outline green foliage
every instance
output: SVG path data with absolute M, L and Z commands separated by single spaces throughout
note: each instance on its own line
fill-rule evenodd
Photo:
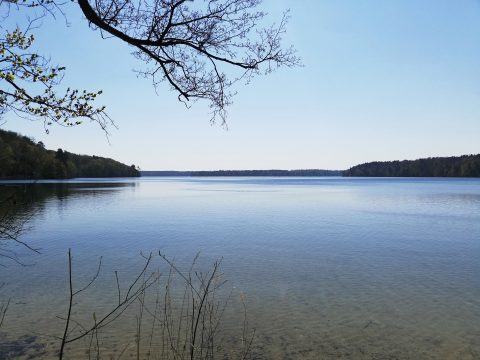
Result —
M 7 31 L 2 39 L 0 34 L 0 117 L 8 111 L 15 111 L 18 115 L 32 119 L 43 119 L 46 127 L 55 123 L 64 126 L 72 126 L 81 124 L 83 119 L 87 119 L 97 122 L 104 130 L 110 121 L 105 111 L 105 107 L 96 107 L 92 104 L 97 97 L 102 91 L 92 92 L 67 88 L 64 92 L 59 87 L 65 68 L 57 66 L 51 66 L 48 60 L 37 53 L 30 50 L 35 40 L 33 36 L 16 28 L 14 31 Z
M 457 157 L 443 157 L 419 159 L 411 161 L 407 160 L 401 161 L 379 162 L 372 162 L 359 165 L 353 167 L 343 173 L 344 176 L 375 177 L 480 177 L 480 154 L 478 155 L 465 155 Z
M 78 177 L 132 177 L 139 176 L 139 171 L 133 166 L 128 166 L 119 162 L 106 158 L 74 154 L 60 149 L 56 151 L 46 150 L 42 142 L 36 143 L 31 139 L 13 132 L 0 130 L 0 178 L 6 179 L 10 178 L 15 179 L 60 179 Z

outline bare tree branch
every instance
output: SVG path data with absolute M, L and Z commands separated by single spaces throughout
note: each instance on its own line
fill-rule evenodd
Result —
M 140 71 L 141 74 L 152 78 L 154 86 L 165 80 L 179 94 L 180 101 L 208 100 L 212 113 L 212 122 L 218 117 L 225 123 L 226 107 L 231 104 L 233 94 L 229 89 L 240 80 L 264 73 L 268 73 L 281 66 L 295 66 L 301 64 L 293 48 L 283 48 L 281 42 L 288 20 L 288 13 L 285 13 L 279 24 L 264 28 L 259 26 L 267 14 L 257 10 L 261 0 L 153 0 L 149 1 L 137 0 L 78 0 L 78 4 L 91 25 L 124 41 L 134 48 L 134 55 L 145 62 L 149 69 Z M 231 67 L 228 77 L 225 66 Z

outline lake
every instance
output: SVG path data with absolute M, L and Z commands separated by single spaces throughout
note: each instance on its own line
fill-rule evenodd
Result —
M 243 314 L 240 298 L 245 299 L 249 330 L 256 328 L 251 350 L 252 357 L 262 359 L 480 359 L 480 179 L 408 178 L 168 178 L 146 177 L 136 179 L 77 179 L 61 182 L 43 181 L 28 185 L 17 182 L 1 181 L 0 194 L 17 192 L 22 200 L 16 216 L 26 223 L 20 240 L 39 250 L 39 255 L 21 246 L 3 245 L 1 249 L 14 252 L 25 267 L 0 256 L 0 283 L 6 283 L 0 290 L 0 301 L 11 300 L 0 335 L 0 354 L 14 358 L 55 358 L 64 325 L 68 302 L 68 248 L 72 250 L 74 282 L 80 287 L 95 275 L 100 255 L 102 259 L 101 275 L 78 301 L 75 316 L 91 323 L 93 311 L 99 316 L 117 301 L 114 271 L 118 273 L 122 287 L 136 277 L 144 262 L 139 253 L 157 255 L 159 250 L 184 270 L 200 252 L 197 265 L 205 270 L 217 259 L 222 259 L 221 269 L 227 282 L 218 295 L 230 299 L 222 318 L 220 338 L 227 348 L 239 341 Z M 122 358 L 133 357 L 134 330 L 138 319 L 133 312 L 128 312 L 101 335 L 105 358 L 120 353 L 120 345 L 127 344 Z M 85 358 L 89 338 L 70 347 L 66 358 Z M 165 263 L 158 259 L 159 272 L 165 274 Z

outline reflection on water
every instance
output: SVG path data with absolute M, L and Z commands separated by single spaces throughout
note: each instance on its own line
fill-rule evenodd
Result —
M 61 333 L 62 322 L 54 317 L 64 314 L 67 299 L 66 276 L 68 248 L 72 248 L 79 281 L 89 279 L 94 272 L 100 255 L 104 258 L 104 276 L 93 290 L 86 308 L 107 308 L 115 289 L 110 277 L 115 269 L 125 279 L 133 276 L 141 263 L 139 253 L 159 250 L 175 258 L 179 266 L 187 266 L 197 252 L 201 250 L 203 265 L 223 256 L 223 268 L 235 298 L 240 292 L 246 293 L 250 324 L 258 329 L 254 352 L 257 358 L 299 359 L 336 358 L 380 358 L 480 359 L 480 194 L 480 180 L 470 179 L 234 178 L 143 178 L 120 180 L 77 180 L 58 183 L 44 182 L 31 185 L 8 183 L 0 187 L 1 195 L 18 189 L 17 219 L 29 218 L 27 231 L 21 239 L 42 252 L 38 256 L 21 247 L 14 248 L 20 260 L 33 266 L 23 267 L 0 260 L 6 267 L 0 269 L 2 298 L 11 297 L 12 301 L 3 331 L 9 335 L 0 335 L 1 343 L 37 336 L 34 343 L 43 345 L 44 356 L 53 356 L 57 342 L 47 335 Z M 131 341 L 136 318 L 127 316 L 111 335 L 121 343 Z M 233 301 L 224 318 L 225 334 L 232 334 L 240 321 L 237 302 Z
M 17 252 L 24 253 L 20 250 L 34 250 L 29 242 L 23 242 L 22 233 L 33 230 L 31 226 L 35 217 L 41 217 L 45 210 L 55 207 L 61 215 L 62 209 L 67 208 L 69 198 L 73 201 L 81 197 L 89 197 L 93 200 L 113 191 L 135 186 L 135 182 L 124 183 L 116 182 L 92 183 L 87 181 L 72 185 L 68 182 L 57 182 L 47 181 L 41 182 L 22 181 L 18 182 L 10 181 L 1 181 L 0 186 L 0 254 L 5 260 L 9 258 L 13 261 L 19 260 Z M 31 255 L 29 251 L 25 255 Z M 15 241 L 17 238 L 20 242 Z

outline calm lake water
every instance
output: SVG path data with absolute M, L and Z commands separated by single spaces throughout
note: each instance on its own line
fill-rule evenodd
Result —
M 199 266 L 205 266 L 222 257 L 222 270 L 228 282 L 223 287 L 231 294 L 231 305 L 223 315 L 222 328 L 233 340 L 242 318 L 238 298 L 245 293 L 249 325 L 257 331 L 251 354 L 261 359 L 480 359 L 480 179 L 262 178 L 142 178 L 138 179 L 84 179 L 61 182 L 44 182 L 26 186 L 2 182 L 0 193 L 19 189 L 33 200 L 19 212 L 19 218 L 30 218 L 21 239 L 41 252 L 36 254 L 19 246 L 12 248 L 26 267 L 0 257 L 0 283 L 6 283 L 0 290 L 0 300 L 11 299 L 4 326 L 0 331 L 0 349 L 10 347 L 17 358 L 55 357 L 59 342 L 53 336 L 61 336 L 64 323 L 55 316 L 65 316 L 68 298 L 67 275 L 67 250 L 72 248 L 75 282 L 85 285 L 95 272 L 99 256 L 104 256 L 101 276 L 78 306 L 88 313 L 100 313 L 116 301 L 113 271 L 117 270 L 122 281 L 132 280 L 142 266 L 140 254 L 161 251 L 184 269 L 200 251 Z M 111 351 L 118 354 L 119 345 L 134 341 L 135 316 L 126 314 L 102 340 Z M 85 341 L 71 352 L 70 358 L 85 358 Z M 133 355 L 127 350 L 123 359 Z

